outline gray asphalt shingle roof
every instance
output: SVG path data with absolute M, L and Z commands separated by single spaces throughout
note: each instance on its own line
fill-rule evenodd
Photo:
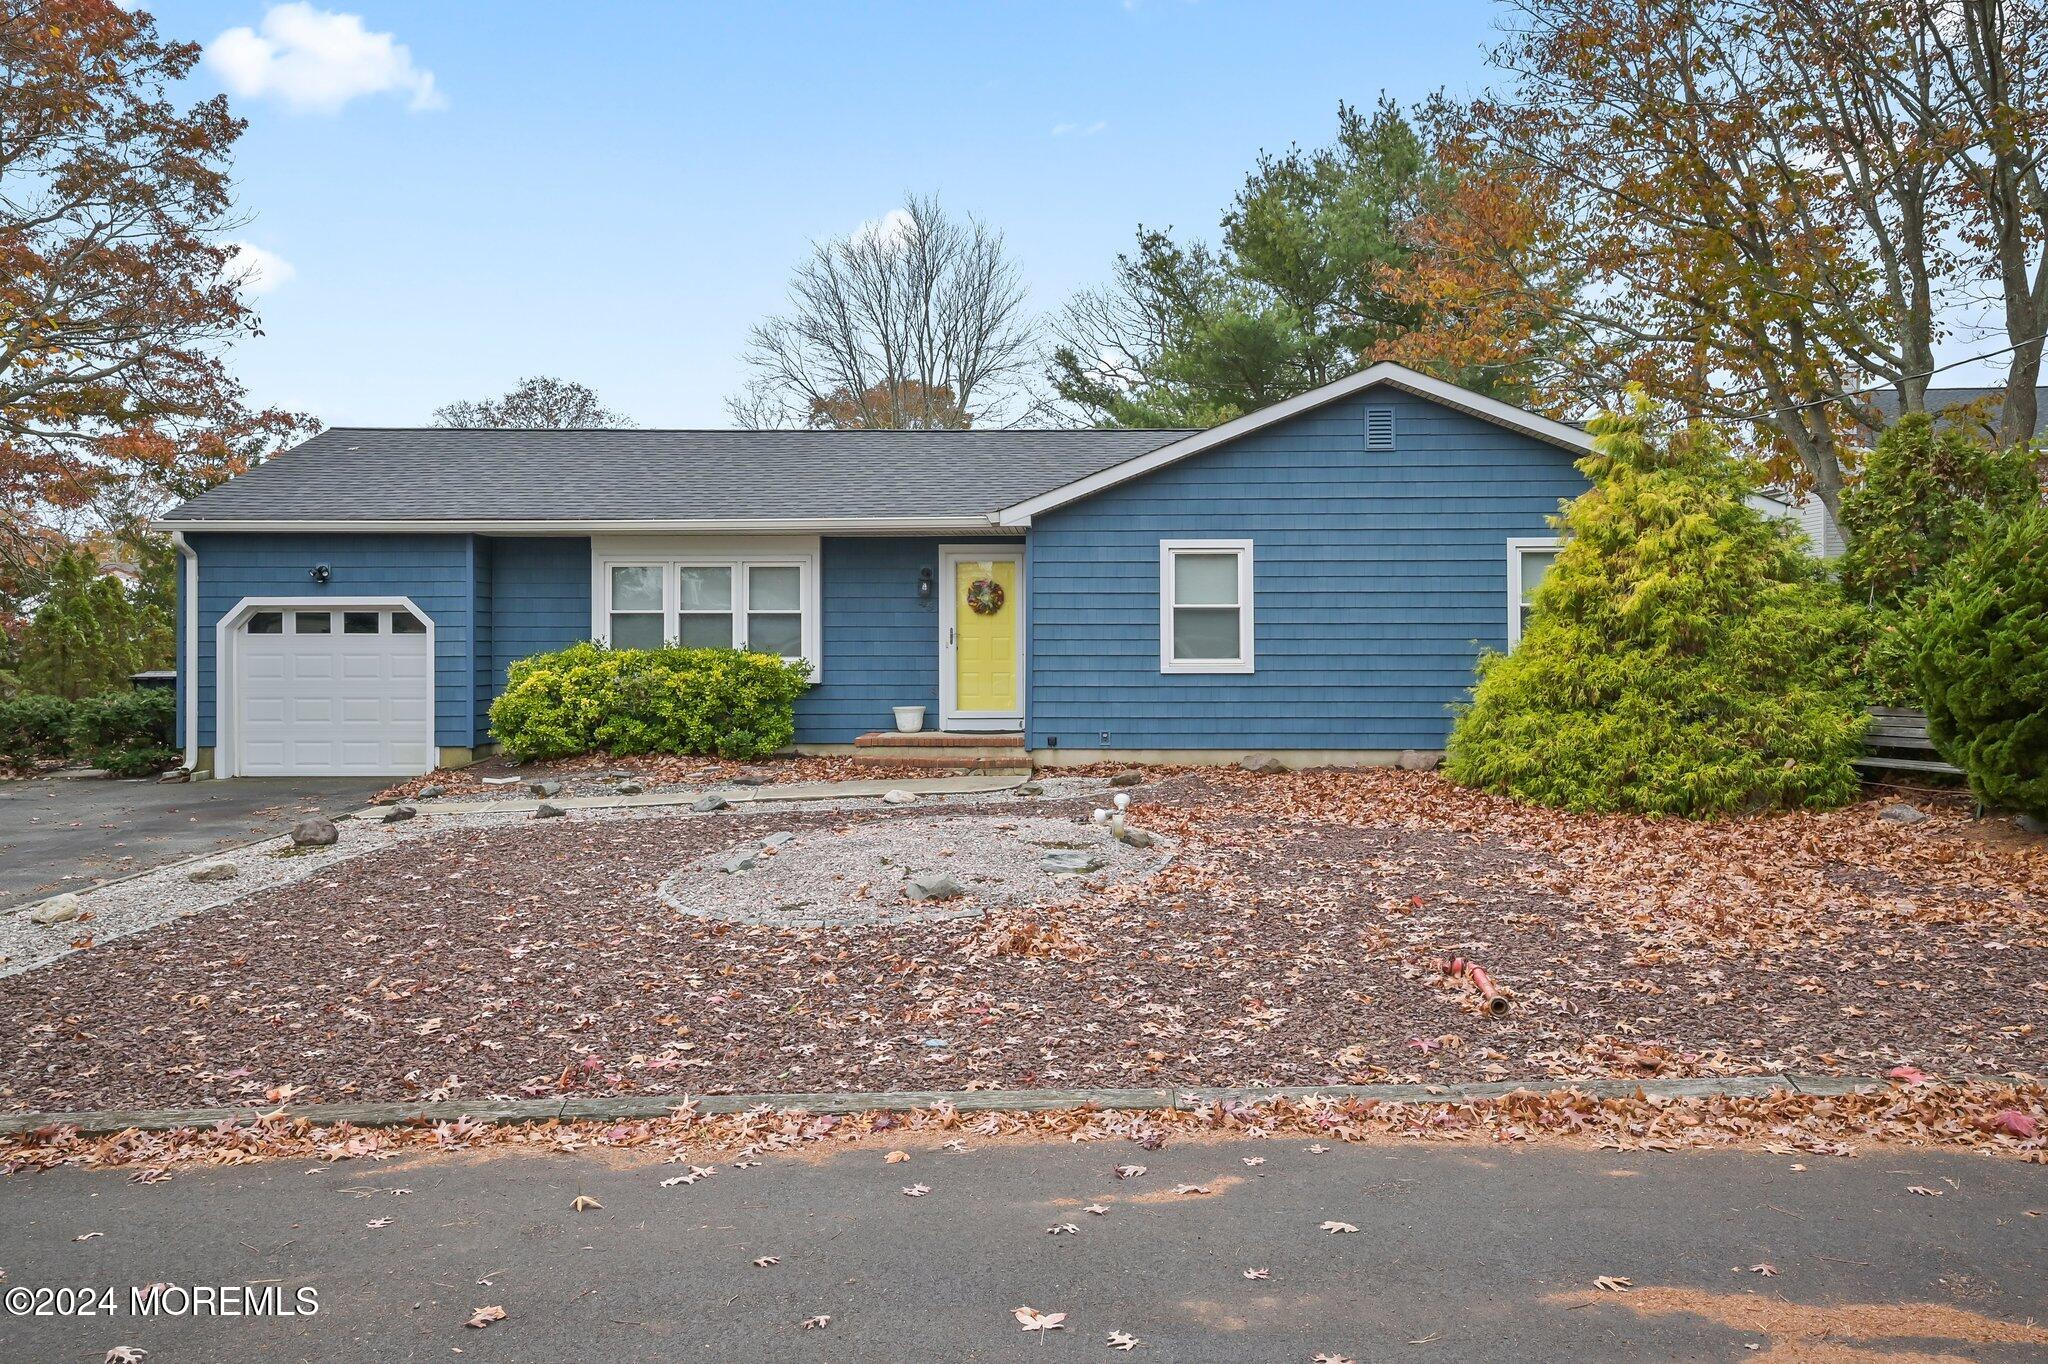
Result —
M 431 428 L 333 428 L 170 511 L 166 521 L 525 521 L 707 520 L 965 517 L 984 515 L 1179 440 L 1189 432 L 1174 430 L 817 431 L 619 430 L 562 431 Z
M 1987 412 L 1994 422 L 2005 390 L 2003 385 L 1988 387 L 1930 386 L 1926 393 L 1926 409 L 1938 417 L 1947 410 L 1988 399 Z M 1887 425 L 1898 418 L 1900 410 L 1899 392 L 1895 389 L 1880 389 L 1864 395 L 1866 400 L 1879 411 Z M 2038 437 L 2048 431 L 2048 387 L 2037 388 L 2037 416 L 2034 434 Z

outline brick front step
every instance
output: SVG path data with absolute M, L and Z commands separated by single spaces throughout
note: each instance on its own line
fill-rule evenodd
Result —
M 935 771 L 1031 771 L 1032 765 L 1020 734 L 921 733 L 876 732 L 856 738 L 853 759 L 856 764 L 906 766 Z
M 939 755 L 931 753 L 902 754 L 870 749 L 855 753 L 850 761 L 857 766 L 911 767 L 935 773 L 986 772 L 1009 772 L 1028 773 L 1034 770 L 1029 757 L 1021 752 L 999 755 L 960 753 Z
M 1015 733 L 952 733 L 931 731 L 912 733 L 885 731 L 861 735 L 855 741 L 856 748 L 943 749 L 977 749 L 1022 751 L 1024 747 L 1023 735 Z

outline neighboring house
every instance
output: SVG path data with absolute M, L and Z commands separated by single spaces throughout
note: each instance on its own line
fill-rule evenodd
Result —
M 1821 558 L 1835 558 L 1845 551 L 1846 543 L 1839 526 L 1816 496 L 1774 487 L 1749 498 L 1750 505 L 1766 515 L 1798 525 Z M 1927 407 L 1941 426 L 1961 420 L 1988 437 L 2005 389 L 1996 387 L 1930 387 L 1926 394 Z M 1897 389 L 1882 389 L 1864 395 L 1886 426 L 1897 420 L 1901 409 Z M 2048 386 L 2037 389 L 2036 439 L 2048 433 Z M 1857 442 L 1867 447 L 1867 439 Z
M 162 523 L 185 555 L 180 617 L 181 729 L 190 759 L 221 774 L 410 773 L 467 759 L 491 743 L 487 712 L 512 660 L 593 637 L 621 644 L 741 644 L 809 661 L 815 683 L 797 705 L 798 746 L 828 752 L 890 726 L 892 706 L 925 705 L 933 728 L 1018 735 L 1040 763 L 1126 758 L 1223 761 L 1256 750 L 1320 762 L 1389 760 L 1404 749 L 1441 749 L 1481 650 L 1508 648 L 1556 544 L 1546 518 L 1587 486 L 1572 464 L 1590 445 L 1582 431 L 1397 366 L 1386 364 L 1208 431 L 709 431 L 331 430 L 172 511 Z

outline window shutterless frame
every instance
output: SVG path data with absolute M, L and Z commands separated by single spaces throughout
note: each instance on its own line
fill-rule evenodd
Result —
M 1254 567 L 1253 542 L 1249 539 L 1215 539 L 1207 540 L 1164 540 L 1160 542 L 1160 673 L 1170 675 L 1254 673 Z M 1234 657 L 1188 657 L 1176 649 L 1177 613 L 1184 612 L 1191 618 L 1200 612 L 1216 618 L 1231 608 L 1236 612 L 1237 639 Z M 1210 599 L 1182 600 L 1177 562 L 1182 556 L 1227 557 L 1235 561 L 1235 599 L 1231 602 Z
M 602 558 L 595 563 L 593 629 L 595 636 L 608 644 L 628 648 L 615 636 L 620 620 L 659 619 L 660 640 L 648 639 L 653 644 L 681 642 L 699 647 L 751 647 L 750 633 L 759 631 L 766 647 L 798 642 L 800 651 L 777 656 L 810 662 L 813 683 L 821 678 L 818 570 L 816 557 L 806 554 L 740 554 L 639 555 Z M 645 586 L 646 580 L 619 576 L 621 572 L 656 574 L 660 601 L 658 616 L 649 593 L 623 603 L 614 596 L 618 586 Z
M 1507 607 L 1507 646 L 1512 651 L 1521 637 L 1525 607 L 1525 558 L 1532 554 L 1556 554 L 1562 543 L 1558 536 L 1509 538 L 1506 543 Z

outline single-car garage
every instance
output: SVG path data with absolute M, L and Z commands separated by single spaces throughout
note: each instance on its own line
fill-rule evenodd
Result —
M 222 775 L 263 776 L 350 775 L 413 775 L 430 770 L 435 763 L 432 632 L 430 623 L 408 603 L 322 601 L 317 604 L 245 603 L 220 625 L 222 714 L 230 719 Z

